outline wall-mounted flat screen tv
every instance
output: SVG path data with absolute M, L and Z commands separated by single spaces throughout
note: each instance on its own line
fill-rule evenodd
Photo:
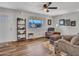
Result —
M 29 20 L 29 27 L 32 28 L 41 28 L 43 23 L 43 21 L 41 20 Z

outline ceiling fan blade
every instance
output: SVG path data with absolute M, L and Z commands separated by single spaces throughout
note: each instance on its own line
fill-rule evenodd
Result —
M 49 6 L 53 3 L 51 2 L 49 2 L 48 5 Z
M 49 12 L 48 8 L 46 12 Z
M 58 7 L 48 7 L 48 9 L 58 9 Z

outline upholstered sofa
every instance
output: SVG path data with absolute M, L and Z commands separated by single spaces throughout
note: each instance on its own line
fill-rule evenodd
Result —
M 77 37 L 72 37 L 74 36 L 69 37 L 66 39 L 65 39 L 67 36 L 63 39 L 58 40 L 55 44 L 56 44 L 55 50 L 57 51 L 55 52 L 64 52 L 68 54 L 66 55 L 73 56 L 79 56 L 79 37 L 75 38 Z M 73 44 L 72 45 L 71 40 L 73 40 L 72 42 L 74 42 L 74 40 L 73 39 L 77 40 L 76 39 L 78 40 L 76 42 L 75 40 L 76 44 Z M 69 39 L 70 37 L 71 39 Z

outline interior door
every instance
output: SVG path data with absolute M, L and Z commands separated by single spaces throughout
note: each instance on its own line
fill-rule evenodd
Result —
M 0 15 L 0 42 L 4 42 L 7 41 L 8 37 L 8 29 L 9 31 L 8 24 L 9 24 L 8 21 L 8 16 Z

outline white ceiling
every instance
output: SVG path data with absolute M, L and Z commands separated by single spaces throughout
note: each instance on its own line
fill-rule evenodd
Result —
M 2 7 L 14 9 L 22 10 L 32 12 L 43 14 L 47 15 L 51 15 L 54 16 L 63 14 L 73 12 L 79 11 L 79 2 L 52 2 L 51 7 L 54 6 L 58 7 L 59 8 L 55 10 L 55 9 L 48 10 L 51 12 L 48 12 L 48 13 L 44 11 L 42 7 L 45 2 L 0 2 L 0 7 Z

